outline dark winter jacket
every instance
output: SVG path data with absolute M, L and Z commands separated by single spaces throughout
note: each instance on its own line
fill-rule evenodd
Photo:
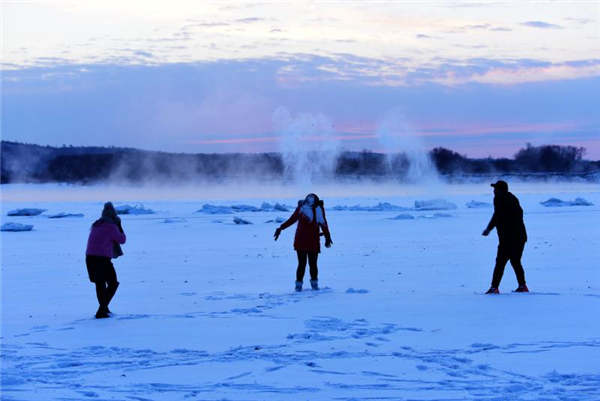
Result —
M 523 219 L 523 211 L 517 198 L 511 192 L 503 192 L 495 195 L 494 200 L 494 213 L 486 229 L 489 231 L 495 227 L 499 238 L 500 243 L 523 243 L 527 241 L 527 234 Z
M 331 236 L 329 231 L 322 201 L 314 207 L 312 207 L 312 220 L 302 211 L 303 203 L 301 200 L 296 209 L 290 218 L 281 225 L 279 229 L 283 230 L 298 222 L 294 242 L 294 249 L 298 251 L 320 252 L 320 227 L 323 231 L 324 235 L 327 240 L 331 240 Z M 322 213 L 322 223 L 318 222 L 318 213 Z

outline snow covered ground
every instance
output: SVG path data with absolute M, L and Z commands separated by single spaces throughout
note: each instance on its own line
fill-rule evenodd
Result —
M 204 204 L 261 206 L 263 202 L 294 205 L 306 192 L 296 188 L 171 190 L 82 188 L 65 186 L 3 185 L 2 223 L 34 224 L 31 232 L 2 232 L 1 400 L 289 400 L 600 400 L 600 187 L 588 184 L 526 184 L 510 186 L 523 205 L 529 236 L 523 259 L 530 294 L 513 294 L 517 281 L 508 265 L 498 296 L 481 295 L 490 286 L 497 236 L 481 237 L 492 211 L 488 206 L 466 207 L 469 201 L 492 203 L 489 184 L 424 187 L 380 186 L 321 187 L 314 190 L 324 198 L 334 244 L 319 256 L 321 291 L 292 292 L 296 260 L 292 248 L 294 227 L 284 231 L 277 243 L 272 238 L 276 219 L 291 214 L 277 210 L 220 214 L 197 213 Z M 93 285 L 88 282 L 83 256 L 89 227 L 107 199 L 118 205 L 141 203 L 155 214 L 121 216 L 128 239 L 124 256 L 114 261 L 121 286 L 111 306 L 114 318 L 98 320 L 92 318 L 97 306 Z M 415 210 L 415 201 L 442 199 L 458 206 L 445 211 Z M 566 201 L 581 197 L 594 206 L 546 207 L 539 203 L 555 197 Z M 7 211 L 20 208 L 44 208 L 42 215 L 7 217 Z M 56 213 L 84 213 L 84 218 L 50 219 Z M 367 210 L 386 202 L 407 210 Z M 335 206 L 365 206 L 364 210 L 334 210 Z M 234 216 L 253 224 L 234 224 Z M 400 214 L 415 217 L 393 219 Z

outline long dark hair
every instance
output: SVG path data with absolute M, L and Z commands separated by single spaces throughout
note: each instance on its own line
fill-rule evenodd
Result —
M 101 224 L 106 223 L 118 224 L 121 221 L 117 214 L 116 210 L 111 202 L 106 202 L 103 208 L 101 217 L 92 224 L 92 227 L 95 227 Z

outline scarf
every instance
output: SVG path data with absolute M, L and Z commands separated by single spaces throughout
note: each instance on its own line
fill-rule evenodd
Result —
M 320 206 L 314 207 L 306 203 L 305 203 L 300 207 L 300 212 L 306 216 L 310 222 L 313 222 L 314 218 L 314 214 L 316 214 L 316 220 L 318 224 L 324 225 L 325 223 L 322 207 Z

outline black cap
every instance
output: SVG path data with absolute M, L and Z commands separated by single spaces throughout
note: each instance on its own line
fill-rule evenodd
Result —
M 492 183 L 491 186 L 499 190 L 508 191 L 508 185 L 505 181 L 501 180 L 499 180 L 495 183 Z

